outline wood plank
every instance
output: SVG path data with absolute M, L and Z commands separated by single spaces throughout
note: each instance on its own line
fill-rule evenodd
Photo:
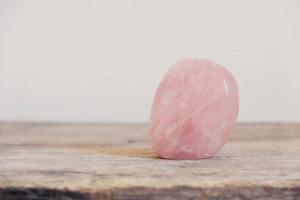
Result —
M 47 124 L 22 123 L 1 123 L 0 128 L 0 199 L 126 199 L 251 199 L 300 199 L 300 124 L 238 124 L 230 140 L 220 153 L 210 159 L 178 161 L 157 158 L 150 148 L 147 136 L 147 126 L 143 124 Z

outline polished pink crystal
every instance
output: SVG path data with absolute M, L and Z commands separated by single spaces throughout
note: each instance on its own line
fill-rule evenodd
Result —
M 170 68 L 161 82 L 155 96 L 150 117 L 150 136 L 153 149 L 158 156 L 169 159 L 198 159 L 209 158 L 220 150 L 226 142 L 233 128 L 236 121 L 239 109 L 239 101 L 238 86 L 232 74 L 219 64 L 205 59 L 188 59 L 176 63 Z

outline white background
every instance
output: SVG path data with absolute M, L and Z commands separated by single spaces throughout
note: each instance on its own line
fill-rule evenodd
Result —
M 241 103 L 239 121 L 300 121 L 300 0 L 251 0 L 247 1 L 233 0 L 226 1 L 174 0 L 147 0 L 65 1 L 45 0 L 9 1 L 0 1 L 0 121 L 33 121 L 88 122 L 145 122 L 148 118 L 155 89 L 167 69 L 173 62 L 188 57 L 202 57 L 211 59 L 227 67 L 235 76 L 240 87 Z

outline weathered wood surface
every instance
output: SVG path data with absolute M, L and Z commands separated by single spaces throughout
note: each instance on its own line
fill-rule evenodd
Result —
M 147 125 L 111 124 L 102 125 L 46 124 L 17 124 L 1 123 L 0 128 L 0 199 L 159 199 L 300 199 L 300 124 L 238 124 L 230 140 L 220 153 L 210 159 L 193 161 L 178 161 L 159 159 L 153 154 L 147 140 Z

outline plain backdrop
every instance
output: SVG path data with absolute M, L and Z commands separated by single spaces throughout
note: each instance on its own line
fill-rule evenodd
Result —
M 170 65 L 180 59 L 192 57 L 201 57 L 213 60 L 227 67 L 236 77 L 240 90 L 240 110 L 239 121 L 300 121 L 300 0 L 232 0 L 226 1 L 202 0 L 109 0 L 91 1 L 61 0 L 27 1 L 1 0 L 0 5 L 0 121 L 42 121 L 75 122 L 147 122 L 149 115 L 153 96 L 160 80 Z

